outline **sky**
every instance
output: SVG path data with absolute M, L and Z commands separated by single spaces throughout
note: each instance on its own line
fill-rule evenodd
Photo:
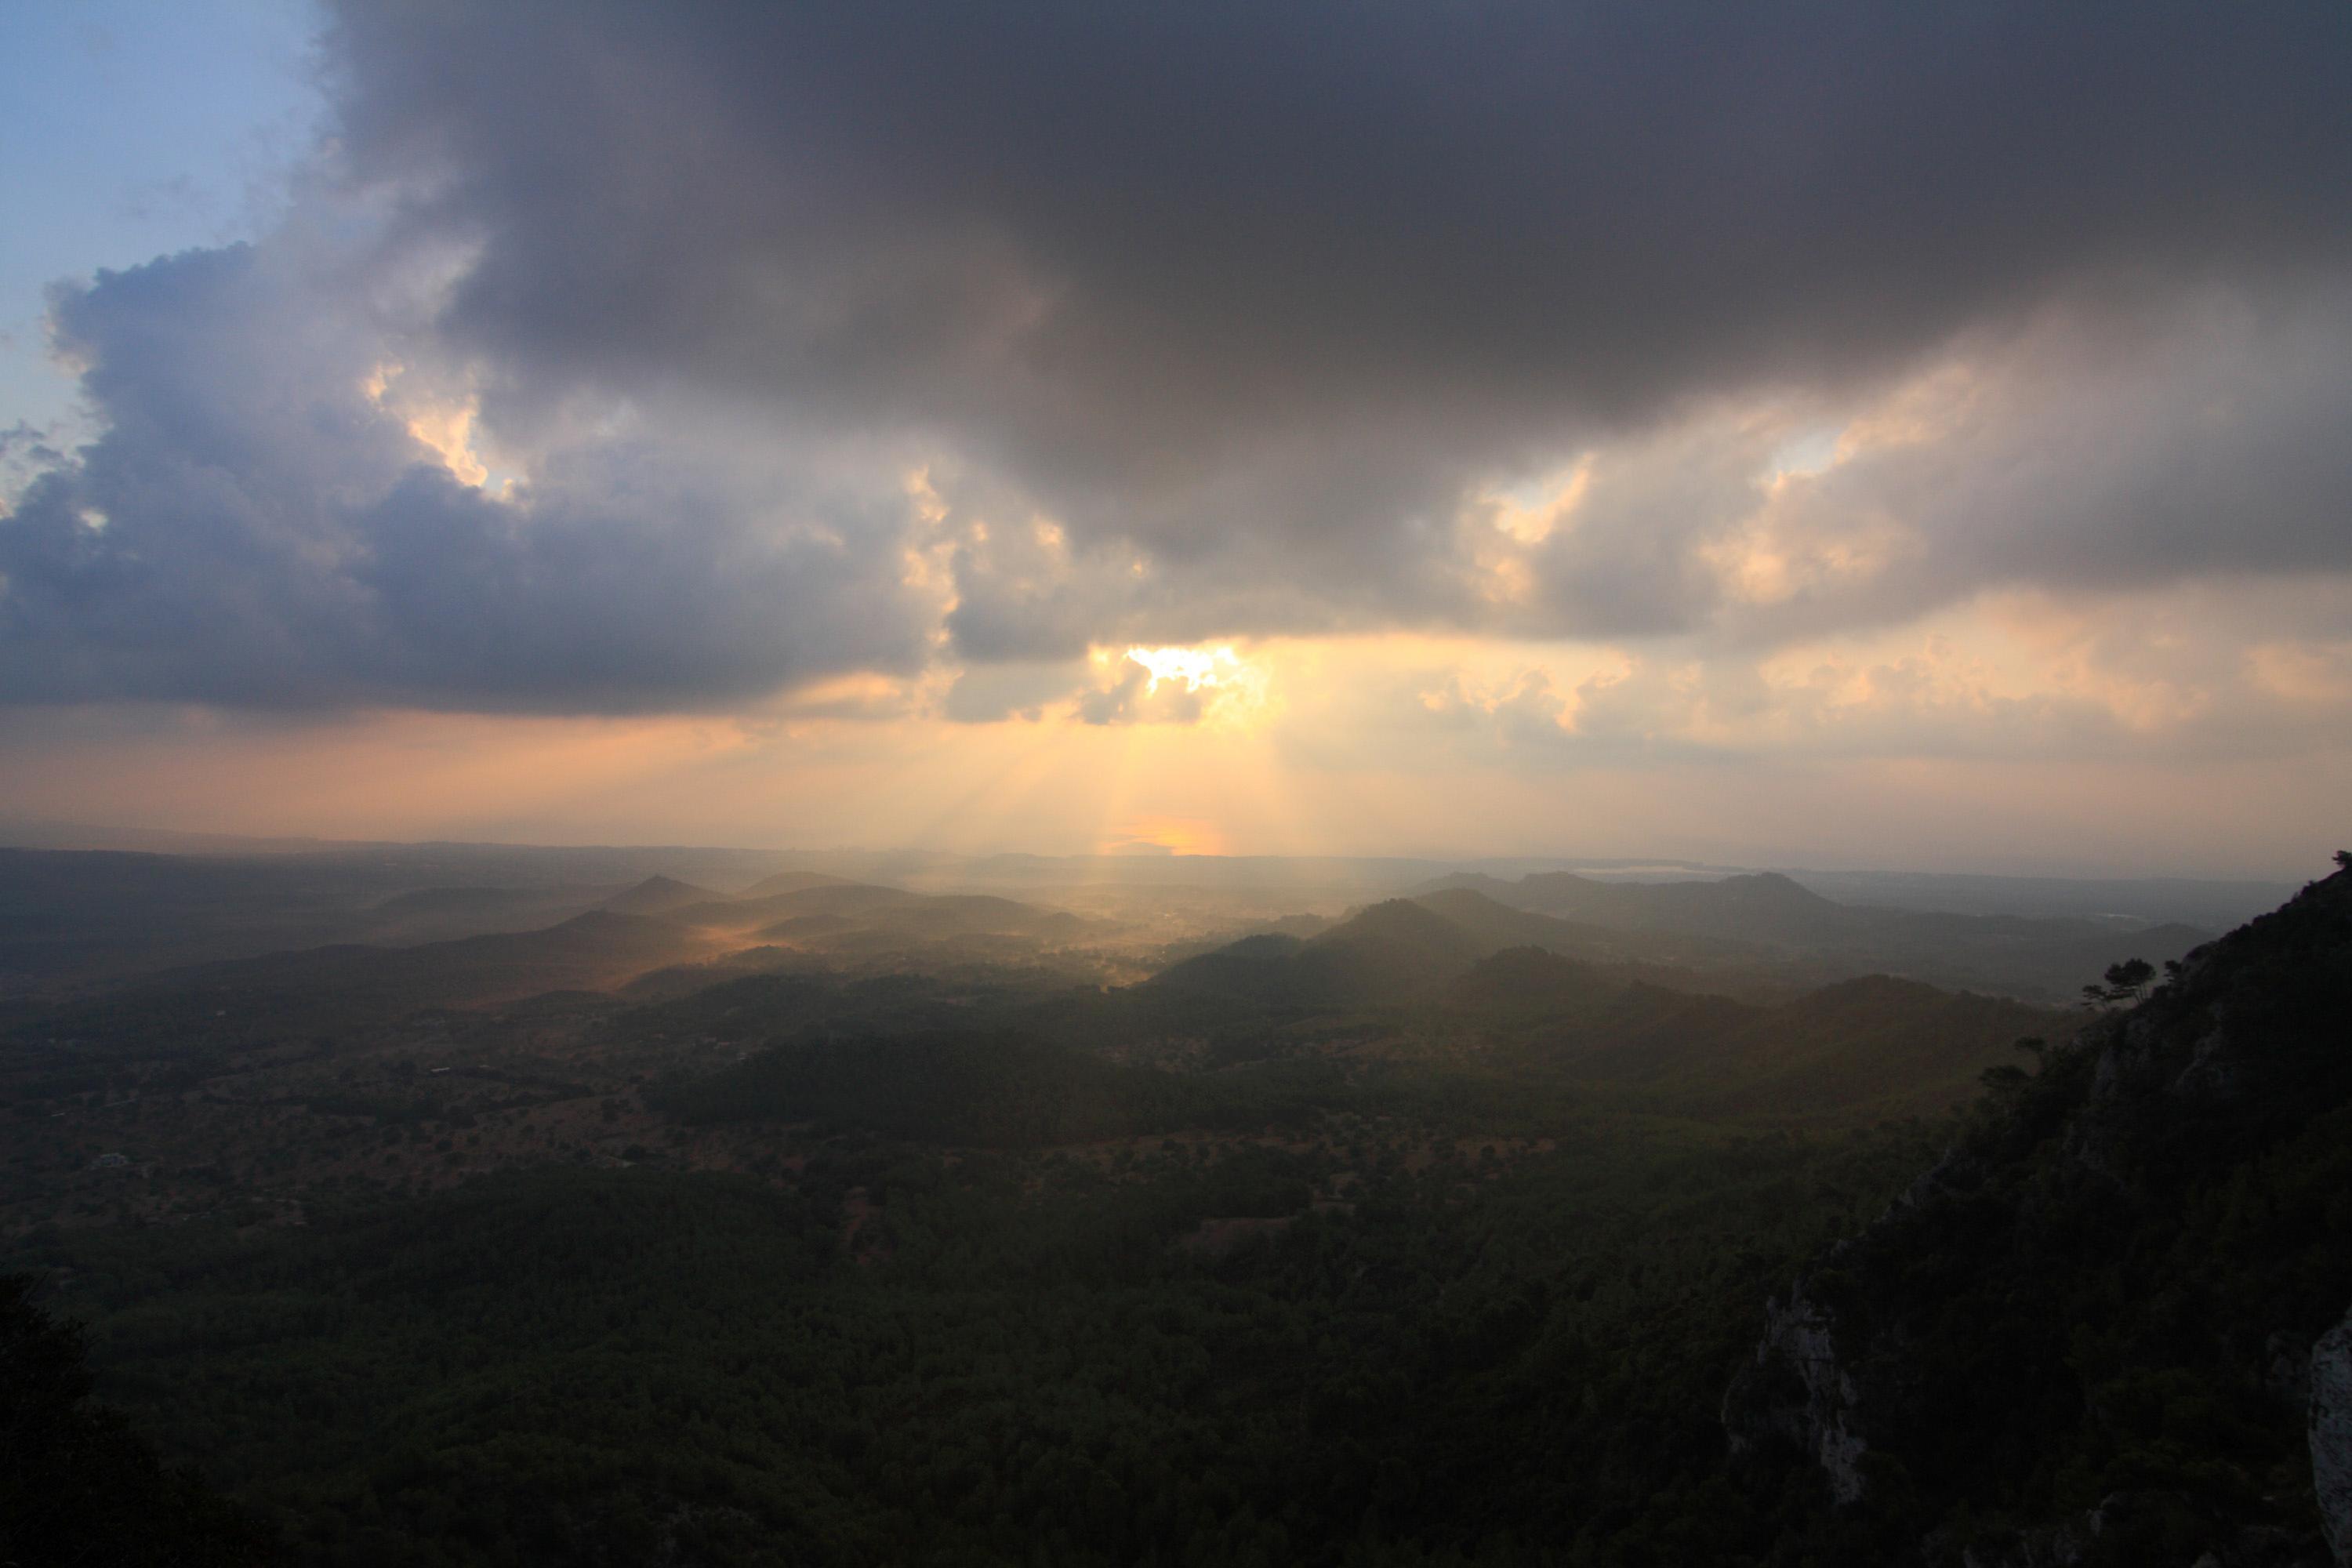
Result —
M 2352 10 L 2336 4 L 1892 6 L 1444 4 L 797 5 L 63 1 L 0 12 L 0 817 L 255 834 L 1135 852 L 1664 855 L 1753 865 L 2312 876 L 2352 831 Z

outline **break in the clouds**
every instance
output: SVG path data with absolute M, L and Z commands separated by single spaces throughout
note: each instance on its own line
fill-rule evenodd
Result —
M 1948 7 L 1360 5 L 698 6 L 349 4 L 325 37 L 333 136 L 299 177 L 286 224 L 247 248 L 183 253 L 62 290 L 52 326 L 104 434 L 24 483 L 0 529 L 0 699 L 583 711 L 710 709 L 847 672 L 959 668 L 940 711 L 965 720 L 1035 710 L 1091 648 L 1390 629 L 1650 643 L 1757 659 L 1803 639 L 1911 622 L 1990 591 L 2085 595 L 2189 582 L 2352 574 L 2352 11 L 2323 5 Z M 1116 663 L 1076 716 L 1130 718 L 1145 688 Z

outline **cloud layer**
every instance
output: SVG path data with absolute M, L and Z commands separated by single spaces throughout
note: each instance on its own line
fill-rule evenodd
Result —
M 1397 629 L 1614 642 L 1748 668 L 1804 640 L 1908 623 L 1991 592 L 2105 595 L 2201 581 L 2312 581 L 2352 574 L 2352 13 L 2328 6 L 1624 7 L 1335 5 L 697 7 L 347 5 L 325 41 L 336 125 L 278 230 L 251 247 L 160 258 L 61 294 L 53 326 L 105 434 L 28 481 L 0 529 L 0 700 L 601 712 L 723 709 L 846 672 L 957 669 L 940 710 L 970 721 L 1041 710 L 1090 649 Z M 1075 716 L 1185 718 L 1116 663 Z M 1505 715 L 1564 704 L 1530 689 Z

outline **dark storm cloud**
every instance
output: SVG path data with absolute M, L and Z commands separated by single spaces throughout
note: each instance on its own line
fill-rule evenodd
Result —
M 2340 358 L 2303 374 L 2304 403 L 2235 384 L 2304 319 L 2326 336 L 2352 315 L 2352 9 L 2338 5 L 787 5 L 415 4 L 341 5 L 326 52 L 337 112 L 330 247 L 354 258 L 320 277 L 213 257 L 105 279 L 60 316 L 109 434 L 33 487 L 0 534 L 8 695 L 583 708 L 719 702 L 841 668 L 905 668 L 926 646 L 905 552 L 944 552 L 952 651 L 975 661 L 1065 662 L 1092 645 L 1409 626 L 1590 637 L 1778 637 L 1906 615 L 1996 583 L 2086 584 L 2352 566 Z M 1970 410 L 1935 437 L 1767 499 L 1759 468 L 1786 434 L 1740 407 L 1801 405 L 1834 424 L 1966 346 L 2085 313 L 2113 315 L 2175 381 L 2152 398 L 2091 353 L 1988 384 L 2042 411 Z M 514 502 L 460 487 L 351 385 L 392 353 L 462 373 L 487 430 L 530 475 Z M 1866 580 L 1810 580 L 1758 610 L 1724 586 L 1727 543 L 1769 524 L 1828 560 L 1869 527 L 1909 541 Z M 1492 492 L 1594 455 L 1583 509 L 1525 551 L 1507 593 L 1474 534 Z M 2182 457 L 2216 395 L 2290 417 Z M 2216 293 L 2251 321 L 2216 357 L 2187 353 Z M 900 476 L 933 463 L 942 517 L 911 516 Z M 210 267 L 246 268 L 234 311 L 195 281 Z M 827 447 L 864 451 L 870 472 L 843 481 Z
M 1918 552 L 1872 585 L 1882 619 L 1941 604 L 1952 583 L 2023 584 L 2063 591 L 2155 584 L 2186 576 L 2293 575 L 2352 570 L 2352 294 L 2250 310 L 2237 306 L 2183 309 L 2161 339 L 2107 352 L 2086 351 L 2056 328 L 2039 334 L 2022 363 L 1988 368 L 1988 386 L 1943 426 L 1937 437 L 1864 455 L 1794 489 L 1787 508 L 1794 522 L 1875 515 L 1903 518 L 1920 542 Z
M 2331 5 L 1859 7 L 1272 5 L 962 6 L 351 5 L 341 19 L 346 142 L 363 177 L 416 181 L 420 216 L 486 244 L 452 310 L 458 331 L 551 371 L 600 376 L 696 368 L 847 411 L 971 414 L 983 398 L 1005 439 L 1068 448 L 1055 467 L 1120 485 L 1328 407 L 1489 415 L 1531 403 L 1633 416 L 1695 386 L 1806 376 L 1906 353 L 1981 314 L 2036 300 L 2060 279 L 2105 268 L 2202 275 L 2340 263 L 2352 224 L 2352 16 Z
M 1541 590 L 1536 615 L 1633 632 L 1704 629 L 1717 640 L 1755 647 L 1817 633 L 1905 622 L 1981 588 L 2030 588 L 2062 595 L 2151 589 L 2189 579 L 2305 578 L 2352 574 L 2352 289 L 2251 304 L 2224 290 L 2179 300 L 2159 325 L 2121 333 L 2053 318 L 1957 353 L 1945 370 L 1860 415 L 1853 449 L 1825 468 L 1759 483 L 1773 460 L 1755 430 L 1706 419 L 1601 455 L 1578 521 L 1530 554 Z M 1781 563 L 1783 580 L 1764 603 L 1743 603 L 1727 582 L 1752 545 Z M 2352 635 L 2352 596 L 2334 632 Z
M 1146 551 L 1156 574 L 1005 589 L 972 552 L 953 630 L 974 658 L 1067 657 L 1091 639 L 1481 621 L 1486 615 L 1443 533 L 1480 478 L 1656 421 L 1696 399 L 1757 387 L 1828 391 L 1907 365 L 1962 331 L 2025 318 L 2057 299 L 2140 297 L 2160 317 L 2176 291 L 2217 282 L 2263 298 L 2346 275 L 2352 235 L 2352 10 L 2319 5 L 1944 7 L 1487 5 L 879 5 L 851 7 L 347 7 L 345 133 L 357 169 L 416 191 L 412 222 L 482 246 L 449 310 L 450 329 L 501 356 L 510 419 L 576 388 L 689 374 L 850 426 L 902 422 L 953 443 L 1068 527 L 1076 550 Z M 1680 473 L 1549 551 L 1536 629 L 1606 637 L 1691 628 L 1714 614 L 1712 585 L 1685 546 L 1711 503 Z M 2060 534 L 2091 501 L 2058 491 L 2009 498 L 1991 527 Z M 2194 570 L 2213 547 L 2166 533 L 2141 558 Z M 2036 565 L 2024 557 L 1943 579 L 1950 588 Z M 2074 532 L 2131 531 L 2129 514 Z

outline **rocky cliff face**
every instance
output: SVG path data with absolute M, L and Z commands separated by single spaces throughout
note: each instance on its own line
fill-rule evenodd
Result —
M 1842 1508 L 1885 1512 L 1917 1528 L 1921 1557 L 1955 1563 L 2095 1563 L 2211 1558 L 2214 1564 L 2326 1563 L 2322 1524 L 2339 1559 L 2352 1545 L 2352 1331 L 2336 1323 L 2352 1292 L 2352 872 L 2339 872 L 2272 914 L 2198 952 L 2147 1002 L 2100 1020 L 2030 1077 L 1995 1083 L 1952 1152 L 1866 1232 L 1830 1252 L 1767 1310 L 1762 1336 L 1724 1398 L 1723 1419 L 1736 1452 L 1791 1447 L 1810 1459 Z
M 1768 1303 L 1765 1331 L 1755 1352 L 1754 1364 L 1727 1396 L 1724 1418 L 1735 1452 L 1743 1452 L 1764 1435 L 1791 1444 L 1812 1458 L 1828 1479 L 1832 1497 L 1842 1505 L 1861 1499 L 1864 1487 L 1858 1463 L 1868 1446 L 1849 1423 L 1860 1394 L 1851 1373 L 1840 1362 L 1829 1313 L 1806 1297 L 1801 1285 L 1785 1300 Z
M 2332 1552 L 2337 1564 L 2352 1564 L 2352 1310 L 2314 1346 L 2310 1361 L 2309 1437 L 2316 1504 Z

